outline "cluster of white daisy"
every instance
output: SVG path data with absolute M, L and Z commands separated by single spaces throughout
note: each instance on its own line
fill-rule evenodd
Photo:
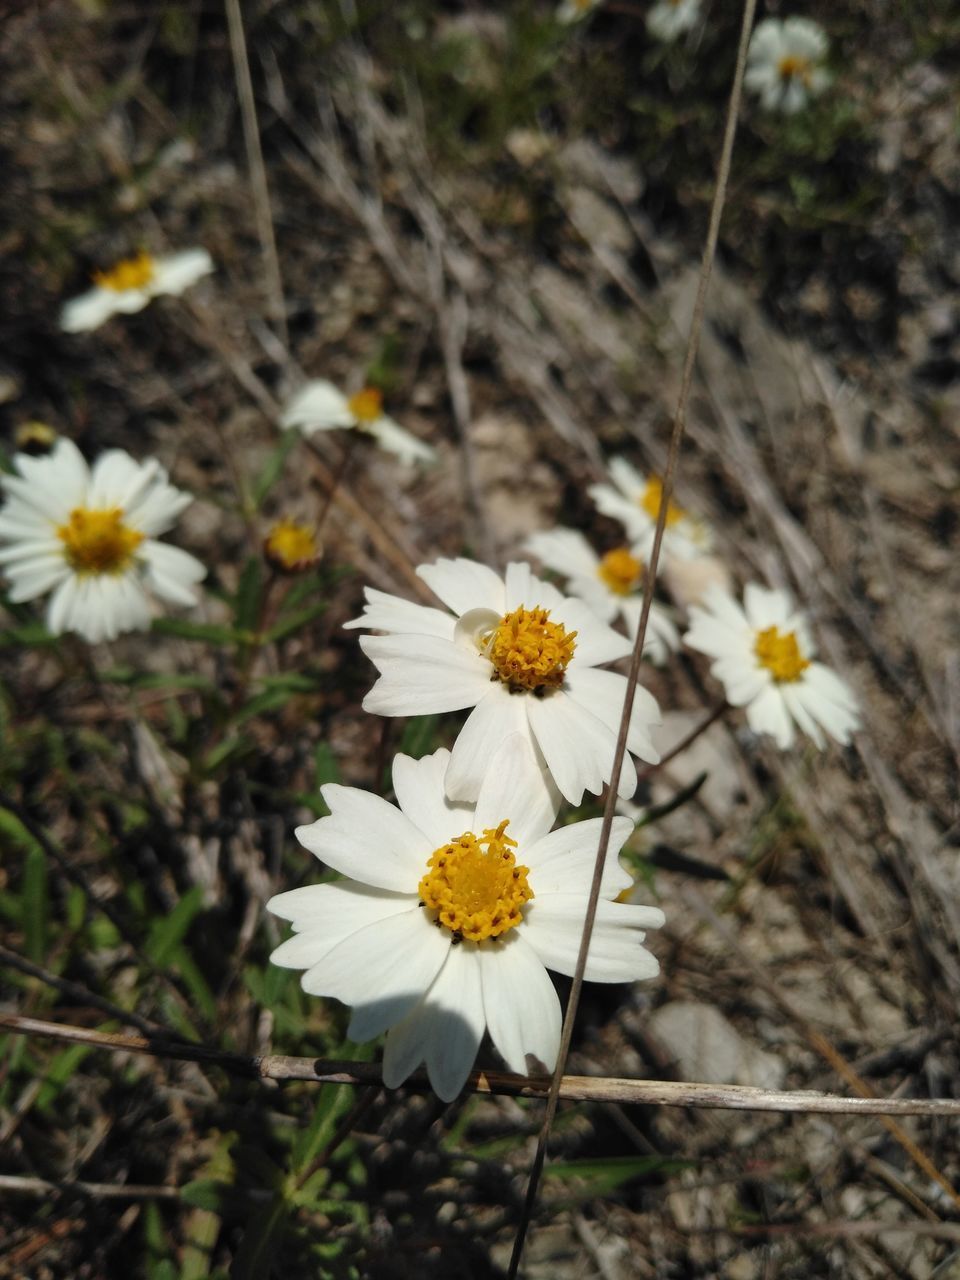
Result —
M 758 23 L 751 36 L 745 82 L 747 89 L 757 94 L 763 109 L 793 114 L 801 110 L 810 98 L 818 95 L 830 84 L 830 76 L 824 65 L 829 47 L 826 35 L 817 22 L 793 15 L 785 19 L 767 18 Z M 698 26 L 701 19 L 702 0 L 657 0 L 646 12 L 646 29 L 651 37 L 665 44 L 672 43 Z M 604 0 L 562 0 L 556 12 L 557 21 L 567 24 L 578 22 L 602 6 Z
M 386 717 L 469 711 L 452 747 L 417 760 L 397 754 L 391 768 L 396 805 L 362 790 L 331 784 L 321 789 L 330 814 L 296 831 L 301 844 L 343 879 L 284 892 L 267 903 L 295 932 L 271 956 L 276 964 L 301 970 L 304 991 L 337 999 L 353 1008 L 347 1035 L 358 1042 L 386 1032 L 383 1077 L 388 1086 L 400 1085 L 422 1062 L 439 1097 L 455 1098 L 467 1079 L 485 1031 L 509 1068 L 519 1072 L 551 1070 L 557 1060 L 561 1009 L 547 969 L 570 975 L 576 966 L 601 820 L 571 821 L 555 830 L 561 799 L 576 807 L 609 784 L 627 801 L 638 788 L 634 759 L 659 762 L 650 732 L 660 720 L 658 705 L 646 688 L 637 687 L 620 776 L 610 778 L 627 677 L 604 667 L 628 656 L 637 632 L 648 558 L 663 497 L 662 484 L 621 459 L 612 460 L 609 480 L 590 489 L 599 511 L 621 522 L 627 541 L 600 555 L 576 529 L 558 528 L 532 535 L 525 548 L 567 581 L 566 594 L 523 562 L 508 563 L 504 575 L 470 559 L 439 559 L 416 570 L 442 607 L 426 606 L 367 587 L 363 612 L 345 626 L 371 632 L 359 641 L 380 675 L 362 703 L 365 710 Z M 743 610 L 730 594 L 706 524 L 671 502 L 665 515 L 665 570 L 691 608 L 686 644 L 715 658 L 712 669 L 753 728 L 788 748 L 797 725 L 822 746 L 824 730 L 844 743 L 857 724 L 854 698 L 840 679 L 814 660 L 809 630 L 784 593 L 748 585 Z M 622 900 L 632 884 L 617 855 L 635 826 L 631 818 L 615 818 L 585 973 L 589 981 L 626 982 L 656 976 L 658 961 L 643 947 L 644 931 L 664 923 L 660 909 Z M 670 611 L 654 601 L 643 654 L 661 662 L 681 643 Z

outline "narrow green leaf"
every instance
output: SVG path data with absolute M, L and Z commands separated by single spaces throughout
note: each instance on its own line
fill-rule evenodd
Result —
M 234 602 L 234 617 L 236 628 L 251 633 L 256 629 L 259 617 L 262 592 L 262 565 L 259 557 L 251 556 L 247 561 L 241 574 Z
M 320 601 L 303 609 L 296 613 L 282 617 L 274 626 L 267 631 L 265 638 L 268 642 L 273 642 L 281 639 L 299 630 L 324 613 L 327 607 L 326 601 Z
M 261 1209 L 252 1217 L 235 1256 L 231 1273 L 232 1280 L 264 1280 L 272 1273 L 272 1263 L 276 1254 L 276 1242 L 285 1227 L 289 1211 L 283 1193 L 277 1193 L 266 1206 Z
M 266 462 L 259 475 L 253 483 L 251 497 L 254 510 L 258 510 L 264 500 L 282 474 L 290 453 L 302 437 L 302 433 L 296 429 L 289 429 L 283 433 L 277 446 Z
M 193 622 L 186 619 L 171 617 L 153 619 L 152 634 L 172 636 L 189 640 L 218 644 L 232 644 L 249 643 L 252 637 L 227 625 L 219 624 Z
M 157 967 L 163 967 L 170 959 L 202 907 L 203 889 L 197 884 L 184 895 L 169 914 L 156 920 L 150 930 L 145 949 L 147 954 Z

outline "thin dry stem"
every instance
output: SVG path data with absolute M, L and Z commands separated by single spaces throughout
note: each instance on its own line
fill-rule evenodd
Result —
M 559 1095 L 564 1099 L 677 1107 L 812 1114 L 960 1116 L 960 1099 L 945 1098 L 921 1099 L 854 1098 L 811 1091 L 781 1091 L 745 1086 L 569 1075 L 561 1077 Z M 252 1080 L 263 1079 L 370 1086 L 382 1084 L 380 1067 L 372 1063 L 280 1055 L 246 1056 L 204 1046 L 103 1032 L 15 1015 L 0 1015 L 0 1029 L 23 1035 L 89 1045 L 116 1052 L 138 1053 L 166 1059 L 206 1064 Z M 551 1077 L 529 1077 L 506 1072 L 473 1071 L 465 1087 L 467 1092 L 543 1098 L 552 1086 Z M 424 1071 L 411 1075 L 405 1087 L 427 1091 L 431 1088 Z
M 516 1277 L 545 1159 L 546 1147 L 560 1097 L 560 1087 L 571 1043 L 615 811 L 617 784 L 626 752 L 626 745 L 662 542 L 685 425 L 707 295 L 729 176 L 750 33 L 756 8 L 756 0 L 745 0 L 735 72 L 730 97 L 707 238 L 703 253 L 697 293 L 685 355 L 678 401 L 673 423 L 653 546 L 646 578 L 641 615 L 633 650 L 609 786 L 607 790 L 598 848 L 577 961 L 564 1018 L 560 1047 L 530 1176 L 524 1207 L 508 1269 L 509 1280 Z

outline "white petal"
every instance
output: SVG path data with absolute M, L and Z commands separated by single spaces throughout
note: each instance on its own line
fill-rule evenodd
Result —
M 209 253 L 204 248 L 193 248 L 158 258 L 154 260 L 154 276 L 148 287 L 151 293 L 155 294 L 179 295 L 201 278 L 214 271 L 214 264 Z
M 378 920 L 351 933 L 303 974 L 301 985 L 308 994 L 330 996 L 354 1007 L 364 1020 L 379 1023 L 381 1028 L 399 1020 L 413 1008 L 430 985 L 448 956 L 451 946 L 449 935 L 434 926 L 420 907 L 414 905 L 410 910 Z
M 506 835 L 518 842 L 517 856 L 521 863 L 526 863 L 527 848 L 550 830 L 558 812 L 560 797 L 537 760 L 529 735 L 512 733 L 502 739 L 500 746 L 490 755 L 477 800 L 474 831 L 478 832 L 490 828 L 496 828 L 505 819 L 510 820 Z
M 520 607 L 532 608 L 539 607 L 546 609 L 555 617 L 559 607 L 568 602 L 567 598 L 553 585 L 536 576 L 527 562 L 512 562 L 507 565 L 505 576 L 505 612 L 509 613 Z
M 139 553 L 146 565 L 145 582 L 158 596 L 175 604 L 189 606 L 197 603 L 197 594 L 192 588 L 206 576 L 206 568 L 197 558 L 179 548 L 151 540 L 141 546 Z
M 541 699 L 531 698 L 528 703 L 528 717 L 535 741 L 560 792 L 571 804 L 579 805 L 585 790 L 598 795 L 611 774 L 616 741 L 615 735 L 595 716 L 560 689 Z M 625 755 L 618 791 L 621 796 L 631 796 L 636 788 L 636 771 L 630 757 Z
M 469 716 L 454 745 L 445 780 L 445 788 L 449 798 L 460 801 L 476 799 L 491 759 L 506 737 L 517 733 L 528 737 L 526 706 L 531 696 L 523 693 L 511 694 L 507 686 L 498 680 L 491 683 L 488 679 L 484 687 L 484 693 Z
M 564 527 L 558 527 L 548 531 L 535 533 L 526 540 L 524 547 L 542 561 L 545 566 L 567 577 L 581 576 L 590 579 L 595 577 L 600 560 L 583 534 L 576 530 Z
M 792 611 L 792 603 L 788 594 L 782 590 L 765 588 L 755 583 L 750 583 L 744 589 L 744 609 L 750 626 L 756 631 L 763 630 L 773 626 L 783 629 L 785 623 Z
M 389 417 L 384 416 L 369 424 L 366 429 L 383 449 L 396 455 L 401 461 L 409 463 L 428 463 L 434 461 L 436 457 L 435 450 Z
M 275 896 L 266 903 L 267 910 L 283 919 L 292 921 L 295 933 L 272 952 L 269 961 L 282 967 L 303 969 L 311 967 L 343 940 L 360 929 L 394 915 L 410 911 L 416 904 L 409 894 L 393 894 L 350 882 L 304 886 Z
M 482 564 L 465 558 L 453 559 L 440 559 L 432 564 L 419 566 L 416 572 L 440 600 L 458 616 L 472 609 L 479 608 L 491 609 L 502 617 L 505 612 L 505 593 L 503 581 L 493 570 Z
M 343 624 L 346 629 L 363 628 L 393 634 L 431 635 L 450 640 L 454 638 L 455 619 L 449 614 L 437 609 L 418 604 L 366 586 L 365 591 L 366 602 L 362 615 Z
M 490 664 L 477 653 L 472 653 L 451 641 L 422 636 L 362 636 L 360 646 L 382 674 L 362 703 L 364 710 L 379 715 L 419 715 L 458 710 L 475 705 L 489 689 Z
M 177 488 L 166 482 L 162 467 L 150 485 L 133 494 L 127 507 L 128 522 L 147 537 L 155 537 L 169 530 L 183 510 L 193 502 L 192 495 Z
M 586 668 L 571 671 L 564 686 L 572 699 L 600 720 L 616 737 L 619 731 L 627 685 L 627 678 L 617 673 Z M 649 731 L 651 726 L 662 723 L 659 707 L 654 697 L 642 685 L 636 684 L 627 741 L 628 750 L 648 763 L 657 763 L 660 757 L 653 746 Z
M 518 930 L 514 929 L 501 941 L 489 941 L 481 944 L 481 973 L 485 1019 L 494 1044 L 509 1069 L 522 1074 L 553 1069 L 559 1048 L 562 1018 L 560 1004 L 556 991 L 542 963 Z
M 22 563 L 8 569 L 7 576 L 10 581 L 9 598 L 12 603 L 26 602 L 45 594 L 72 575 L 72 571 L 62 557 L 51 558 Z
M 321 795 L 332 813 L 312 823 L 296 828 L 295 834 L 300 843 L 329 867 L 362 883 L 397 892 L 415 893 L 433 848 L 427 848 L 424 835 L 410 819 L 382 798 L 362 790 L 331 783 L 321 787 Z
M 580 893 L 584 898 L 588 896 L 596 859 L 602 824 L 601 817 L 569 824 L 540 838 L 532 847 L 521 846 L 518 855 L 520 861 L 530 867 L 530 883 L 538 901 L 549 895 Z M 601 889 L 602 897 L 612 899 L 633 883 L 631 875 L 619 865 L 618 853 L 636 826 L 630 818 L 614 817 L 612 825 Z
M 100 326 L 118 310 L 116 300 L 119 295 L 109 289 L 95 288 L 67 302 L 63 307 L 60 314 L 60 326 L 66 333 L 75 333 L 94 330 Z
M 775 685 L 771 684 L 752 702 L 746 708 L 747 721 L 751 729 L 757 733 L 767 733 L 774 737 L 780 750 L 788 750 L 792 745 L 795 737 L 793 724 L 781 694 Z
M 818 748 L 822 750 L 826 744 L 824 736 L 818 723 L 805 706 L 802 693 L 803 686 L 800 682 L 793 684 L 784 684 L 781 691 L 787 710 L 803 733 L 810 737 Z
M 393 786 L 400 809 L 416 828 L 424 833 L 427 856 L 456 837 L 473 828 L 473 805 L 456 804 L 447 798 L 444 791 L 444 779 L 451 753 L 442 748 L 418 760 L 402 754 L 394 756 L 392 771 Z
M 400 1084 L 421 1061 L 425 1061 L 431 1085 L 442 1101 L 452 1101 L 462 1089 L 473 1065 L 484 1029 L 484 1017 L 480 970 L 481 958 L 476 948 L 466 945 L 449 949 L 449 956 L 428 994 L 407 1022 L 393 1028 L 388 1036 L 384 1054 L 383 1079 L 388 1088 Z
M 660 971 L 655 957 L 641 946 L 645 930 L 663 926 L 664 916 L 660 909 L 605 901 L 600 899 L 588 954 L 585 978 L 590 981 L 625 982 L 654 977 Z M 527 903 L 522 934 L 547 968 L 571 976 L 575 971 L 586 908 L 586 898 L 581 894 L 547 896 Z
M 51 597 L 47 607 L 46 628 L 52 635 L 60 634 L 71 628 L 74 604 L 78 591 L 78 578 L 72 574 L 56 588 Z
M 645 542 L 649 540 L 655 524 L 636 502 L 623 496 L 610 486 L 601 484 L 589 486 L 588 492 L 600 513 L 618 521 L 623 525 L 630 539 Z
M 632 646 L 628 640 L 599 619 L 584 601 L 567 597 L 551 611 L 551 618 L 562 623 L 567 632 L 576 631 L 575 651 L 570 667 L 592 667 L 615 661 L 630 654 Z
M 157 479 L 162 469 L 154 459 L 142 465 L 121 449 L 110 449 L 98 457 L 91 471 L 90 482 L 85 505 L 97 509 L 117 507 L 126 510 L 128 504 Z
M 280 421 L 283 428 L 297 427 L 309 433 L 315 430 L 351 427 L 355 425 L 356 420 L 349 407 L 347 398 L 328 380 L 314 380 L 309 382 L 292 397 L 283 410 Z

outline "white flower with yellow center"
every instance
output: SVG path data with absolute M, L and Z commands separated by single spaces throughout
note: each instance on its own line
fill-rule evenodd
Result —
M 825 744 L 823 729 L 844 746 L 859 726 L 858 702 L 849 687 L 827 667 L 814 660 L 815 651 L 804 615 L 795 609 L 787 592 L 751 584 L 746 587 L 743 608 L 727 593 L 715 587 L 706 595 L 704 605 L 691 608 L 691 627 L 683 642 L 713 658 L 711 673 L 723 683 L 730 705 L 745 706 L 748 724 L 754 732 L 771 734 L 781 749 L 789 749 L 795 740 L 794 723 L 822 749 Z
M 453 748 L 445 787 L 452 800 L 475 800 L 491 755 L 508 734 L 518 733 L 532 742 L 563 797 L 577 805 L 586 790 L 597 795 L 610 779 L 626 685 L 625 676 L 595 668 L 628 655 L 630 643 L 597 618 L 583 601 L 565 597 L 554 587 L 536 578 L 527 564 L 508 564 L 505 579 L 488 567 L 466 559 L 440 560 L 416 571 L 451 612 L 419 605 L 367 587 L 364 614 L 346 625 L 390 633 L 360 639 L 361 646 L 381 675 L 362 703 L 365 711 L 388 716 L 420 715 L 473 708 Z M 650 739 L 649 728 L 660 721 L 656 701 L 645 689 L 636 688 L 627 749 L 651 764 L 659 759 Z M 636 770 L 628 753 L 624 759 L 617 792 L 629 796 L 636 790 Z
M 590 486 L 588 491 L 600 512 L 620 522 L 624 527 L 630 542 L 638 546 L 645 557 L 649 557 L 662 499 L 662 482 L 657 476 L 644 476 L 622 457 L 613 457 L 609 464 L 609 473 L 613 484 L 597 484 Z M 662 547 L 664 554 L 689 559 L 707 552 L 712 544 L 712 533 L 705 523 L 688 513 L 671 499 L 668 507 Z
M 296 830 L 301 844 L 346 880 L 285 891 L 268 902 L 268 910 L 292 922 L 295 933 L 270 956 L 280 966 L 305 970 L 300 983 L 307 993 L 335 998 L 354 1008 L 347 1036 L 362 1043 L 386 1031 L 383 1083 L 396 1088 L 424 1061 L 435 1093 L 448 1102 L 461 1092 L 486 1029 L 509 1069 L 522 1073 L 554 1068 L 560 1039 L 562 1010 L 547 969 L 571 976 L 575 968 L 602 820 L 573 823 L 551 833 L 555 815 L 554 799 L 527 743 L 513 734 L 490 759 L 475 805 L 454 804 L 443 793 L 449 753 L 443 749 L 418 761 L 399 754 L 392 764 L 398 808 L 367 792 L 330 783 L 320 789 L 331 815 Z M 644 930 L 662 926 L 665 917 L 659 909 L 613 902 L 632 880 L 618 864 L 617 852 L 634 828 L 630 819 L 614 818 L 585 977 L 592 982 L 628 982 L 657 975 L 658 961 L 643 948 Z
M 103 453 L 91 470 L 75 445 L 61 438 L 51 454 L 37 458 L 17 453 L 13 462 L 19 474 L 0 477 L 6 501 L 0 511 L 0 547 L 0 564 L 11 585 L 9 600 L 23 603 L 50 593 L 45 625 L 53 635 L 74 630 L 91 643 L 114 639 L 119 633 L 147 628 L 151 619 L 150 595 L 177 605 L 196 604 L 195 586 L 205 575 L 205 567 L 192 555 L 154 539 L 169 529 L 192 497 L 168 484 L 165 470 L 154 460 L 140 464 L 120 449 Z
M 580 532 L 563 526 L 552 530 L 533 534 L 526 541 L 525 548 L 538 557 L 544 565 L 567 578 L 567 590 L 573 595 L 584 600 L 601 620 L 608 623 L 619 617 L 624 620 L 630 640 L 635 640 L 642 610 L 645 565 L 636 548 L 620 546 L 599 557 Z M 650 609 L 643 653 L 653 662 L 661 663 L 679 647 L 679 637 L 667 610 L 653 600 Z
M 432 462 L 436 455 L 433 449 L 383 413 L 383 396 L 378 389 L 368 386 L 348 397 L 329 381 L 319 379 L 308 382 L 292 397 L 283 410 L 280 424 L 285 428 L 299 428 L 305 435 L 336 429 L 352 429 L 373 439 L 380 447 L 407 462 Z
M 763 108 L 793 114 L 803 108 L 809 98 L 822 92 L 830 82 L 830 75 L 821 65 L 828 51 L 828 40 L 822 28 L 813 21 L 800 17 L 791 17 L 783 21 L 771 18 L 761 21 L 752 33 L 744 82 L 747 89 L 758 94 Z
M 660 0 L 649 11 L 646 21 L 647 30 L 650 35 L 667 44 L 695 26 L 700 16 L 701 0 Z
M 118 263 L 111 270 L 94 273 L 94 289 L 64 304 L 59 321 L 63 330 L 72 333 L 96 329 L 114 314 L 139 312 L 155 297 L 166 294 L 178 296 L 200 279 L 214 270 L 213 260 L 205 249 L 195 248 L 164 256 L 154 257 L 144 252 Z

